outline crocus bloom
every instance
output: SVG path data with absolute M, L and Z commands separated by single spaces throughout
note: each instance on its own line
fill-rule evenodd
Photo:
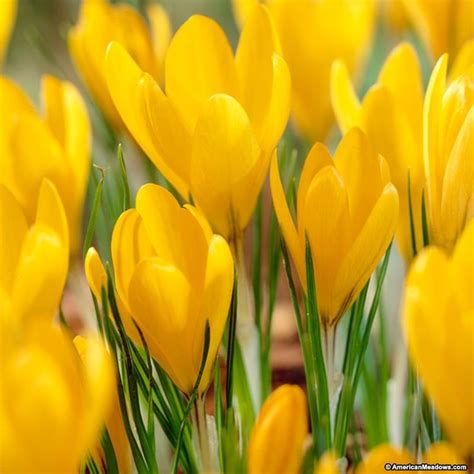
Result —
M 375 153 L 364 133 L 355 127 L 344 136 L 337 149 L 333 161 L 325 146 L 319 143 L 315 144 L 307 156 L 301 175 L 297 196 L 296 211 L 296 225 L 291 216 L 280 179 L 276 157 L 272 162 L 270 180 L 275 211 L 287 246 L 297 270 L 302 285 L 306 290 L 305 249 L 305 236 L 309 238 L 314 268 L 320 318 L 325 327 L 334 325 L 355 300 L 386 251 L 395 231 L 398 217 L 398 194 L 390 180 L 388 168 L 384 159 Z
M 330 84 L 330 73 L 332 62 L 338 58 L 343 59 L 352 74 L 356 75 L 366 56 L 372 37 L 375 20 L 375 2 L 371 0 L 267 0 L 268 7 L 273 15 L 282 46 L 283 55 L 290 69 L 292 82 L 292 113 L 295 125 L 300 132 L 311 141 L 325 141 L 334 120 L 329 94 Z M 238 18 L 245 18 L 250 8 L 251 0 L 234 0 L 234 8 Z
M 112 388 L 112 399 L 111 408 L 105 421 L 106 427 L 112 443 L 117 462 L 119 473 L 127 474 L 131 472 L 131 453 L 128 439 L 123 420 L 117 390 L 117 386 Z M 84 363 L 87 364 L 90 357 L 90 351 L 95 349 L 94 345 L 91 346 L 91 342 L 89 338 L 82 336 L 76 336 L 73 341 L 76 349 Z M 94 459 L 99 467 L 103 461 L 104 457 L 99 439 L 97 445 L 93 451 Z
M 404 448 L 398 448 L 389 444 L 381 444 L 372 449 L 364 460 L 357 468 L 356 474 L 383 474 L 388 471 L 385 467 L 387 463 L 392 464 L 414 464 L 417 462 L 410 452 Z M 459 456 L 451 445 L 445 442 L 440 442 L 432 445 L 423 453 L 422 462 L 433 464 L 446 464 L 450 463 L 455 464 L 463 464 L 463 459 Z
M 404 305 L 404 323 L 409 351 L 414 367 L 417 371 L 428 396 L 432 400 L 447 435 L 459 452 L 468 455 L 474 448 L 474 374 L 472 368 L 474 361 L 474 328 L 473 324 L 474 310 L 474 220 L 466 228 L 450 258 L 438 247 L 430 247 L 424 250 L 413 263 L 407 278 Z
M 320 459 L 318 463 L 315 466 L 314 470 L 314 474 L 339 474 L 340 472 L 335 455 L 331 452 L 326 452 Z
M 10 38 L 13 28 L 16 17 L 17 7 L 17 0 L 5 0 L 0 3 L 0 67 L 1 67 L 5 56 Z
M 110 93 L 121 116 L 133 136 L 153 162 L 186 200 L 191 197 L 215 230 L 226 238 L 239 239 L 250 218 L 267 171 L 271 155 L 285 127 L 289 111 L 290 93 L 290 80 L 286 64 L 278 53 L 278 43 L 268 11 L 263 7 L 255 7 L 242 33 L 235 57 L 222 29 L 211 19 L 201 16 L 192 16 L 176 33 L 167 52 L 165 68 L 166 96 L 150 74 L 142 70 L 119 43 L 111 43 L 107 51 L 106 70 Z
M 168 191 L 157 185 L 147 184 L 139 190 L 136 200 L 136 208 L 125 211 L 119 218 L 114 229 L 112 239 L 112 254 L 117 292 L 127 311 L 139 326 L 154 357 L 182 391 L 189 394 L 197 379 L 202 357 L 206 319 L 210 327 L 210 343 L 208 356 L 200 387 L 200 393 L 206 389 L 211 379 L 215 359 L 226 323 L 233 285 L 233 262 L 228 243 L 220 236 L 214 235 L 209 226 L 196 209 L 190 207 L 182 208 Z
M 428 51 L 435 60 L 440 57 L 444 52 L 456 53 L 464 42 L 470 39 L 474 38 L 474 20 L 472 0 L 403 0 L 407 12 L 412 22 L 425 45 Z
M 41 184 L 36 215 L 33 223 L 30 227 L 20 205 L 10 191 L 0 183 L 0 319 L 5 318 L 10 323 L 15 324 L 30 318 L 52 320 L 58 307 L 66 279 L 69 259 L 68 232 L 64 209 L 57 191 L 51 181 L 45 180 Z M 17 320 L 11 321 L 8 315 L 13 315 Z
M 113 365 L 101 341 L 95 336 L 88 337 L 88 352 L 82 363 L 68 335 L 50 322 L 29 321 L 22 329 L 21 333 L 6 331 L 4 326 L 0 325 L 0 371 L 2 375 L 0 395 L 0 420 L 1 424 L 0 443 L 0 472 L 59 472 L 69 474 L 78 472 L 88 453 L 99 441 L 104 421 L 109 411 L 114 383 Z
M 141 67 L 158 80 L 162 76 L 163 62 L 171 33 L 171 27 L 168 16 L 163 8 L 157 4 L 149 6 L 147 10 L 151 31 L 149 29 L 146 22 L 134 8 L 124 3 L 110 4 L 105 0 L 83 0 L 78 23 L 69 32 L 69 48 L 71 56 L 79 73 L 96 102 L 109 122 L 118 130 L 123 129 L 124 125 L 113 103 L 108 91 L 106 82 L 105 55 L 107 45 L 112 41 L 117 41 L 130 53 Z
M 364 130 L 375 149 L 384 156 L 390 168 L 391 178 L 400 196 L 400 217 L 397 232 L 397 242 L 401 253 L 408 262 L 413 256 L 410 226 L 408 181 L 410 175 L 410 190 L 417 249 L 422 247 L 422 230 L 421 207 L 424 179 L 422 151 L 423 88 L 421 70 L 415 51 L 411 45 L 404 43 L 395 48 L 390 54 L 380 72 L 376 84 L 371 87 L 361 103 L 358 99 L 347 69 L 343 62 L 338 61 L 333 65 L 331 81 L 331 96 L 337 120 L 343 134 L 356 125 Z
M 48 178 L 57 188 L 65 209 L 68 223 L 72 255 L 77 252 L 80 240 L 82 213 L 90 165 L 91 130 L 86 107 L 77 89 L 69 82 L 59 80 L 51 76 L 43 76 L 41 95 L 44 113 L 42 117 L 38 115 L 29 99 L 17 85 L 5 77 L 0 77 L 0 95 L 2 128 L 0 132 L 0 163 L 2 170 L 0 182 L 8 188 L 23 208 L 26 219 L 30 224 L 34 220 L 41 183 L 44 178 Z
M 474 217 L 474 61 L 469 68 L 447 85 L 446 80 L 448 58 L 445 54 L 438 61 L 432 73 L 426 94 L 424 106 L 424 162 L 427 190 L 428 221 L 430 234 L 430 242 L 451 250 L 466 224 Z
M 306 398 L 301 388 L 295 385 L 283 385 L 274 391 L 264 403 L 252 432 L 249 443 L 247 457 L 249 474 L 276 473 L 297 474 L 303 459 L 304 442 L 308 433 Z

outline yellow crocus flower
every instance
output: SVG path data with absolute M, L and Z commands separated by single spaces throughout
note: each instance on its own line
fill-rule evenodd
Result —
M 314 470 L 314 474 L 340 474 L 340 472 L 335 455 L 331 452 L 327 452 L 323 454 L 323 455 L 315 466 Z
M 285 241 L 297 270 L 302 285 L 306 289 L 305 250 L 305 235 L 309 239 L 314 267 L 320 318 L 325 327 L 334 325 L 357 297 L 387 249 L 395 231 L 398 217 L 398 194 L 390 180 L 388 168 L 384 159 L 375 153 L 364 133 L 359 128 L 353 128 L 343 137 L 332 160 L 326 147 L 319 143 L 315 144 L 307 156 L 301 175 L 297 196 L 295 225 L 287 204 L 280 178 L 276 158 L 272 161 L 270 180 L 274 206 Z
M 377 446 L 370 451 L 367 456 L 357 469 L 355 474 L 384 474 L 392 469 L 385 469 L 386 464 L 414 464 L 417 462 L 410 452 L 404 448 L 398 448 L 389 444 L 383 444 Z M 422 462 L 433 464 L 463 464 L 464 462 L 455 450 L 453 446 L 445 442 L 433 443 L 422 455 Z
M 117 385 L 112 390 L 112 401 L 108 416 L 105 420 L 106 428 L 110 437 L 117 462 L 119 473 L 124 474 L 130 473 L 132 469 L 131 458 L 131 453 L 129 443 L 124 424 L 117 390 Z M 85 364 L 90 356 L 89 351 L 94 348 L 88 338 L 79 335 L 74 338 L 74 346 Z M 102 465 L 104 456 L 99 439 L 93 451 L 93 456 L 95 461 L 98 466 Z
M 308 434 L 307 405 L 305 394 L 299 386 L 293 385 L 282 385 L 269 396 L 262 407 L 256 423 L 252 431 L 248 448 L 247 458 L 249 474 L 274 473 L 297 474 L 303 459 L 304 443 Z
M 16 324 L 31 318 L 52 320 L 58 308 L 66 279 L 69 259 L 68 232 L 65 212 L 56 188 L 49 180 L 43 180 L 39 194 L 37 211 L 33 224 L 29 226 L 21 206 L 10 191 L 0 183 L 0 319 L 4 319 L 6 324 Z M 16 321 L 9 321 L 9 314 L 15 315 Z
M 474 22 L 473 5 L 472 0 L 403 0 L 405 8 L 414 26 L 424 43 L 426 48 L 434 60 L 438 59 L 442 54 L 447 52 L 455 54 L 466 40 L 474 39 Z
M 447 55 L 443 55 L 437 63 L 432 73 L 427 89 L 424 106 L 424 132 L 423 136 L 424 154 L 424 166 L 426 179 L 428 219 L 431 242 L 451 251 L 466 224 L 474 217 L 474 62 L 448 85 L 446 79 L 448 60 Z
M 33 222 L 42 180 L 47 177 L 57 188 L 66 212 L 71 244 L 71 254 L 76 254 L 80 243 L 82 214 L 86 191 L 90 165 L 91 131 L 86 107 L 77 89 L 69 82 L 59 80 L 51 76 L 44 76 L 42 80 L 41 95 L 43 106 L 43 116 L 39 115 L 24 92 L 13 82 L 5 77 L 0 77 L 0 101 L 2 105 L 0 115 L 3 125 L 0 131 L 0 162 L 2 169 L 0 182 L 10 190 L 22 207 L 28 222 Z
M 110 44 L 107 52 L 106 67 L 109 91 L 120 114 L 134 138 L 164 175 L 185 199 L 192 199 L 210 222 L 214 230 L 230 240 L 239 239 L 250 218 L 267 171 L 270 158 L 286 125 L 290 99 L 290 79 L 286 64 L 278 53 L 278 43 L 268 11 L 263 7 L 255 7 L 242 33 L 235 57 L 222 29 L 211 19 L 201 16 L 193 16 L 183 24 L 172 40 L 166 56 L 165 75 L 166 96 L 150 74 L 142 70 L 122 46 L 115 42 Z
M 1 473 L 34 472 L 72 474 L 78 472 L 89 451 L 98 443 L 104 421 L 110 409 L 114 380 L 113 366 L 102 342 L 95 336 L 88 337 L 88 352 L 82 363 L 68 335 L 50 322 L 36 322 L 25 325 L 21 333 L 6 331 L 1 326 L 0 365 L 1 378 L 0 401 L 0 469 Z
M 474 448 L 474 376 L 472 368 L 474 364 L 474 250 L 474 221 L 471 221 L 458 241 L 451 257 L 447 256 L 442 250 L 436 247 L 428 247 L 416 258 L 407 277 L 404 304 L 403 317 L 409 352 L 414 366 L 418 373 L 427 394 L 433 402 L 447 436 L 461 454 L 471 453 Z
M 12 33 L 16 17 L 17 9 L 17 0 L 4 0 L 0 2 L 0 68 L 2 66 L 7 49 L 11 34 Z
M 296 129 L 312 142 L 325 140 L 329 132 L 334 120 L 329 94 L 331 65 L 335 59 L 340 58 L 344 60 L 352 74 L 356 75 L 367 54 L 375 24 L 375 2 L 371 0 L 267 0 L 266 2 L 275 20 L 276 27 L 281 43 L 283 55 L 289 67 L 292 81 L 292 113 Z M 251 3 L 258 3 L 257 0 L 233 0 L 237 18 L 247 18 Z
M 147 10 L 148 18 L 151 28 L 149 29 L 146 22 L 134 8 L 124 3 L 109 4 L 106 0 L 83 0 L 78 23 L 70 30 L 68 40 L 70 53 L 79 74 L 110 124 L 118 130 L 124 129 L 124 124 L 111 99 L 106 82 L 105 54 L 107 46 L 111 41 L 119 42 L 143 69 L 159 80 L 163 74 L 163 61 L 171 34 L 171 25 L 167 14 L 163 8 L 157 4 L 150 5 Z
M 332 67 L 331 88 L 331 96 L 336 117 L 341 130 L 344 134 L 352 127 L 357 126 L 364 130 L 375 149 L 384 156 L 390 168 L 391 178 L 400 196 L 400 217 L 397 232 L 397 242 L 401 253 L 408 263 L 413 257 L 410 225 L 408 183 L 408 174 L 410 178 L 410 190 L 416 238 L 416 249 L 422 248 L 422 229 L 421 208 L 424 179 L 422 152 L 423 85 L 420 65 L 415 50 L 406 42 L 395 48 L 388 57 L 379 74 L 377 82 L 368 91 L 362 102 L 358 99 L 347 69 L 342 61 L 336 61 Z
M 220 236 L 213 234 L 208 224 L 200 216 L 196 217 L 197 210 L 190 207 L 182 208 L 170 193 L 160 186 L 149 184 L 139 189 L 136 200 L 136 209 L 127 210 L 119 217 L 113 232 L 111 247 L 117 292 L 127 314 L 131 315 L 141 329 L 153 356 L 183 392 L 190 394 L 196 381 L 201 363 L 204 339 L 205 321 L 209 320 L 210 332 L 210 343 L 207 361 L 200 385 L 201 393 L 208 387 L 212 376 L 214 363 L 226 323 L 233 285 L 233 262 L 228 243 Z

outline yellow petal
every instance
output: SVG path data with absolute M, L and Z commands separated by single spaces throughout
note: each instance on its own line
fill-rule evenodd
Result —
M 140 215 L 135 209 L 129 209 L 121 214 L 116 223 L 113 232 L 111 242 L 111 251 L 114 268 L 115 280 L 117 291 L 121 299 L 127 304 L 128 302 L 128 290 L 131 278 L 136 267 L 140 261 L 153 255 L 153 251 Z
M 188 129 L 192 130 L 204 104 L 210 96 L 219 93 L 225 93 L 237 97 L 236 73 L 233 54 L 224 32 L 216 22 L 204 16 L 195 15 L 188 19 L 178 30 L 172 40 L 166 56 L 165 75 L 166 93 L 176 106 L 186 122 Z
M 423 454 L 423 462 L 431 464 L 464 464 L 464 460 L 456 451 L 453 446 L 446 442 L 438 442 L 431 445 Z
M 339 470 L 336 459 L 335 455 L 331 452 L 326 452 L 321 458 L 317 464 L 314 470 L 314 474 L 338 474 Z
M 438 243 L 445 245 L 449 250 L 453 247 L 457 238 L 461 233 L 467 223 L 474 218 L 474 106 L 472 106 L 460 130 L 453 147 L 447 164 L 444 176 L 441 204 L 441 220 L 443 241 Z
M 1 312 L 5 311 L 6 302 L 9 300 L 23 241 L 27 232 L 27 223 L 21 208 L 16 200 L 6 187 L 0 184 L 0 266 L 1 270 L 0 275 L 0 303 L 2 308 Z
M 17 0 L 6 0 L 0 3 L 0 67 L 1 67 L 6 53 L 11 33 L 12 33 L 16 17 L 17 5 Z
M 204 215 L 200 210 L 193 206 L 189 204 L 185 204 L 183 207 L 189 211 L 198 222 L 200 224 L 205 236 L 208 245 L 213 235 L 212 229 Z
M 249 444 L 247 461 L 249 474 L 259 474 L 265 472 L 295 474 L 298 473 L 303 459 L 303 445 L 308 432 L 307 419 L 306 398 L 301 388 L 293 385 L 282 385 L 270 395 L 264 404 L 252 432 Z
M 206 271 L 202 315 L 203 319 L 201 327 L 205 326 L 205 320 L 208 319 L 210 326 L 210 342 L 207 361 L 200 385 L 200 390 L 203 391 L 207 388 L 212 378 L 215 361 L 226 324 L 232 293 L 234 277 L 234 267 L 232 255 L 229 247 L 227 243 L 222 237 L 214 235 L 210 241 L 209 248 Z M 203 349 L 203 338 L 197 333 L 194 344 L 195 366 L 200 367 Z
M 273 70 L 272 58 L 276 47 L 274 30 L 268 10 L 264 6 L 258 5 L 250 12 L 241 34 L 236 54 L 236 66 L 241 88 L 241 98 L 240 102 L 246 111 L 257 135 L 260 137 L 270 103 L 272 94 Z
M 132 314 L 142 331 L 152 354 L 181 390 L 186 393 L 190 393 L 197 377 L 199 365 L 196 369 L 192 355 L 192 340 L 183 337 L 183 333 L 192 324 L 195 328 L 198 322 L 191 318 L 190 311 L 194 302 L 192 289 L 187 279 L 180 270 L 157 257 L 152 257 L 142 261 L 136 268 L 130 283 L 129 298 Z
M 341 177 L 333 166 L 326 166 L 314 178 L 308 190 L 303 208 L 298 210 L 304 214 L 304 227 L 311 247 L 315 276 L 317 295 L 321 321 L 326 325 L 332 323 L 334 318 L 339 316 L 339 308 L 333 309 L 337 304 L 342 305 L 341 301 L 334 301 L 333 290 L 336 283 L 335 279 L 342 261 L 349 247 L 351 238 L 350 231 L 350 219 L 348 198 L 346 189 Z
M 226 237 L 237 235 L 244 229 L 253 211 L 268 164 L 268 159 L 262 159 L 261 151 L 245 111 L 235 99 L 227 95 L 217 94 L 210 98 L 206 103 L 203 111 L 197 122 L 193 139 L 191 170 L 191 192 L 198 206 L 202 209 L 215 231 Z
M 200 224 L 188 210 L 181 208 L 175 198 L 163 187 L 152 184 L 148 184 L 141 187 L 136 197 L 136 208 L 141 217 L 149 239 L 154 249 L 154 253 L 165 262 L 173 265 L 181 271 L 195 288 L 203 287 L 203 277 L 207 255 L 207 247 L 204 233 Z M 189 239 L 193 238 L 193 245 L 189 246 Z
M 272 200 L 276 215 L 286 245 L 296 267 L 301 284 L 306 288 L 304 254 L 300 245 L 298 234 L 286 200 L 286 198 L 281 181 L 278 165 L 277 155 L 274 154 L 271 165 L 270 174 L 270 183 L 272 196 Z
M 247 17 L 254 7 L 256 5 L 259 3 L 259 0 L 232 0 L 232 5 L 234 16 L 237 22 L 237 24 L 241 26 L 244 25 Z
M 154 52 L 159 61 L 161 66 L 163 66 L 165 55 L 171 38 L 172 32 L 171 22 L 167 13 L 161 5 L 157 4 L 149 4 L 146 9 L 148 18 L 150 22 Z M 163 74 L 161 74 L 161 78 L 164 79 Z
M 400 449 L 388 444 L 382 444 L 371 450 L 365 460 L 357 468 L 356 474 L 383 474 L 387 472 L 384 467 L 387 462 L 401 464 L 407 464 L 412 463 L 415 461 L 409 452 L 404 448 Z
M 354 88 L 346 65 L 341 61 L 335 61 L 332 66 L 331 73 L 331 99 L 336 118 L 342 133 L 346 133 L 351 128 L 355 126 L 362 126 L 360 118 L 361 105 Z
M 340 315 L 351 305 L 366 283 L 385 253 L 395 232 L 397 224 L 399 204 L 397 191 L 391 183 L 386 185 L 380 197 L 374 206 L 359 234 L 355 238 L 338 271 L 334 291 L 332 298 L 336 305 L 332 313 Z
M 455 57 L 450 69 L 449 76 L 449 80 L 454 81 L 458 77 L 465 73 L 474 63 L 474 38 L 465 43 L 459 52 Z
M 430 221 L 431 225 L 436 229 L 439 225 L 439 213 L 441 198 L 441 194 L 442 166 L 440 162 L 441 158 L 438 154 L 439 146 L 438 138 L 441 113 L 442 101 L 445 88 L 448 56 L 444 55 L 438 61 L 431 75 L 426 93 L 423 113 L 424 127 L 424 133 L 423 137 L 424 147 L 424 166 L 427 185 L 428 208 Z
M 112 42 L 107 49 L 106 58 L 106 72 L 109 91 L 115 105 L 131 134 L 150 159 L 151 159 L 164 175 L 182 195 L 187 197 L 187 186 L 182 180 L 163 160 L 155 148 L 146 120 L 148 116 L 143 112 L 147 110 L 144 99 L 144 90 L 140 83 L 143 76 L 143 72 L 123 47 L 116 42 Z
M 102 288 L 107 289 L 107 276 L 103 265 L 99 255 L 94 247 L 90 247 L 87 252 L 84 265 L 86 277 L 89 285 L 94 295 L 98 301 L 102 301 Z

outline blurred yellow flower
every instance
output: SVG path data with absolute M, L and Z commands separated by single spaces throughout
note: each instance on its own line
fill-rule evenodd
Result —
M 118 467 L 118 472 L 122 474 L 126 474 L 131 472 L 131 452 L 122 416 L 118 395 L 117 386 L 112 387 L 112 398 L 111 409 L 108 415 L 105 419 L 106 424 L 106 428 L 110 437 L 116 458 Z M 91 349 L 91 343 L 89 339 L 83 336 L 76 336 L 73 341 L 76 349 L 84 363 L 87 363 L 90 356 L 89 352 Z M 102 465 L 104 457 L 100 443 L 100 439 L 98 439 L 97 444 L 93 452 L 94 459 L 98 466 Z M 91 350 L 95 350 L 94 345 Z
M 462 44 L 466 41 L 474 38 L 474 22 L 473 5 L 472 0 L 403 0 L 405 8 L 411 20 L 432 58 L 436 60 L 444 53 L 448 52 L 453 54 L 457 53 Z
M 57 311 L 66 279 L 69 259 L 68 232 L 65 212 L 59 196 L 53 184 L 47 180 L 43 180 L 39 194 L 37 212 L 33 223 L 30 227 L 20 205 L 6 187 L 0 184 L 0 318 L 8 325 L 15 325 L 32 318 L 51 321 Z
M 375 21 L 375 2 L 371 0 L 297 0 L 266 0 L 273 15 L 281 43 L 283 55 L 288 64 L 291 73 L 292 87 L 292 111 L 295 124 L 298 130 L 311 141 L 325 141 L 334 120 L 329 94 L 331 64 L 336 59 L 340 57 L 347 65 L 352 75 L 356 75 L 365 59 L 371 42 Z M 255 0 L 233 0 L 237 18 L 246 19 L 251 3 L 259 3 Z
M 344 136 L 337 149 L 333 161 L 325 146 L 319 143 L 315 144 L 307 156 L 299 183 L 296 206 L 296 226 L 289 210 L 280 178 L 276 157 L 272 162 L 270 177 L 272 195 L 276 213 L 285 241 L 297 270 L 302 285 L 306 290 L 305 249 L 305 235 L 309 240 L 314 266 L 319 312 L 322 323 L 326 326 L 334 325 L 357 297 L 387 249 L 397 226 L 398 212 L 398 194 L 390 179 L 388 168 L 383 158 L 375 153 L 364 133 L 359 128 L 353 128 Z
M 407 43 L 403 43 L 394 49 L 388 57 L 380 72 L 376 84 L 371 87 L 361 103 L 358 99 L 347 69 L 342 61 L 335 62 L 332 69 L 331 82 L 331 97 L 336 117 L 342 133 L 346 133 L 350 128 L 357 126 L 364 130 L 375 149 L 384 156 L 390 168 L 391 178 L 400 196 L 400 217 L 397 232 L 397 242 L 402 255 L 408 263 L 413 257 L 411 237 L 408 192 L 408 175 L 410 175 L 410 189 L 416 238 L 416 248 L 420 249 L 422 245 L 422 230 L 421 207 L 424 178 L 422 152 L 423 85 L 420 65 L 413 47 Z
M 326 452 L 320 459 L 316 465 L 314 469 L 314 474 L 340 474 L 340 471 L 338 467 L 336 458 L 334 454 L 330 452 Z
M 0 345 L 0 371 L 2 375 L 0 383 L 0 470 L 5 473 L 22 472 L 54 472 L 72 474 L 79 471 L 80 465 L 90 450 L 98 443 L 105 418 L 109 412 L 114 384 L 113 367 L 108 354 L 100 340 L 92 335 L 88 339 L 88 352 L 82 364 L 68 335 L 49 321 L 35 322 L 25 325 L 21 334 L 1 331 L 0 339 L 7 344 Z
M 426 179 L 428 218 L 430 242 L 451 251 L 466 224 L 474 217 L 474 62 L 448 85 L 446 81 L 448 59 L 447 55 L 443 55 L 437 63 L 432 73 L 427 89 L 424 106 L 424 166 Z
M 242 33 L 235 57 L 222 29 L 211 19 L 201 16 L 192 16 L 176 33 L 167 52 L 165 71 L 166 96 L 152 77 L 141 69 L 123 47 L 114 42 L 108 47 L 106 65 L 109 91 L 120 114 L 133 136 L 154 163 L 185 199 L 192 199 L 210 222 L 215 231 L 230 239 L 239 239 L 250 218 L 267 171 L 270 158 L 286 125 L 290 99 L 290 79 L 286 64 L 277 52 L 279 47 L 268 11 L 263 6 L 254 9 Z
M 16 17 L 17 9 L 17 0 L 4 0 L 0 2 L 0 68 L 1 68 L 5 57 L 9 42 L 11 34 L 12 33 Z
M 263 405 L 251 435 L 248 448 L 247 460 L 249 474 L 274 473 L 297 474 L 303 459 L 304 443 L 308 433 L 307 410 L 307 404 L 305 394 L 299 386 L 293 385 L 282 385 L 271 394 Z
M 120 43 L 142 68 L 158 80 L 162 77 L 164 58 L 171 34 L 171 27 L 168 16 L 164 9 L 157 4 L 150 5 L 147 10 L 151 31 L 148 27 L 146 22 L 134 8 L 124 3 L 109 4 L 106 0 L 83 0 L 78 23 L 70 30 L 68 39 L 70 53 L 78 72 L 85 83 L 91 94 L 112 126 L 118 130 L 124 129 L 124 124 L 114 105 L 107 88 L 105 62 L 105 53 L 108 45 L 112 40 Z
M 434 247 L 427 248 L 415 259 L 407 278 L 404 305 L 404 322 L 409 351 L 413 362 L 428 396 L 433 402 L 448 437 L 460 453 L 469 454 L 474 448 L 474 374 L 472 369 L 474 361 L 474 221 L 470 222 L 456 245 L 452 257 L 448 257 L 441 249 Z
M 117 292 L 128 314 L 136 321 L 142 332 L 153 356 L 183 392 L 190 393 L 197 379 L 203 351 L 205 321 L 210 321 L 210 344 L 208 356 L 200 387 L 200 393 L 209 385 L 213 372 L 213 367 L 227 319 L 233 284 L 233 262 L 229 247 L 222 237 L 213 234 L 208 224 L 200 216 L 196 217 L 198 211 L 189 206 L 183 209 L 169 192 L 160 186 L 149 184 L 142 187 L 137 194 L 136 208 L 125 211 L 116 222 L 112 238 L 112 254 Z
M 385 469 L 385 464 L 413 464 L 417 462 L 410 452 L 404 448 L 398 448 L 389 444 L 383 444 L 377 446 L 370 451 L 362 463 L 358 467 L 355 474 L 384 474 L 390 469 Z M 451 445 L 445 442 L 433 443 L 423 454 L 422 459 L 423 462 L 433 464 L 462 464 L 463 461 Z
M 91 132 L 86 107 L 75 86 L 66 81 L 61 81 L 51 76 L 43 76 L 41 95 L 44 110 L 43 117 L 39 116 L 28 98 L 16 84 L 5 77 L 0 77 L 0 95 L 2 128 L 0 132 L 0 165 L 2 170 L 0 182 L 10 190 L 22 207 L 28 223 L 33 222 L 35 215 L 41 183 L 44 178 L 48 178 L 56 186 L 66 211 L 72 254 L 76 254 L 80 243 L 82 214 L 90 165 Z

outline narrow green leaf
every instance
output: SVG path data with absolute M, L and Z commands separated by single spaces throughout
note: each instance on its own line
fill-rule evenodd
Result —
M 233 378 L 234 360 L 237 319 L 237 303 L 238 305 L 237 288 L 238 282 L 236 272 L 234 275 L 234 284 L 228 321 L 228 335 L 227 346 L 226 369 L 226 409 L 232 408 L 233 398 Z
M 88 223 L 85 237 L 83 247 L 83 258 L 85 258 L 87 251 L 91 245 L 96 225 L 97 217 L 99 209 L 101 205 L 101 199 L 104 182 L 105 175 L 103 169 L 98 168 L 101 173 L 101 178 L 99 181 L 95 192 L 93 204 Z
M 410 229 L 411 243 L 413 256 L 417 256 L 417 248 L 416 241 L 417 243 L 416 234 L 414 219 L 413 208 L 411 190 L 411 185 L 410 170 L 408 170 L 408 178 L 407 182 L 408 190 L 408 201 L 409 211 Z
M 119 164 L 121 175 L 123 190 L 123 211 L 129 209 L 131 206 L 131 202 L 130 191 L 127 172 L 123 152 L 122 144 L 119 144 L 117 148 L 117 156 Z

